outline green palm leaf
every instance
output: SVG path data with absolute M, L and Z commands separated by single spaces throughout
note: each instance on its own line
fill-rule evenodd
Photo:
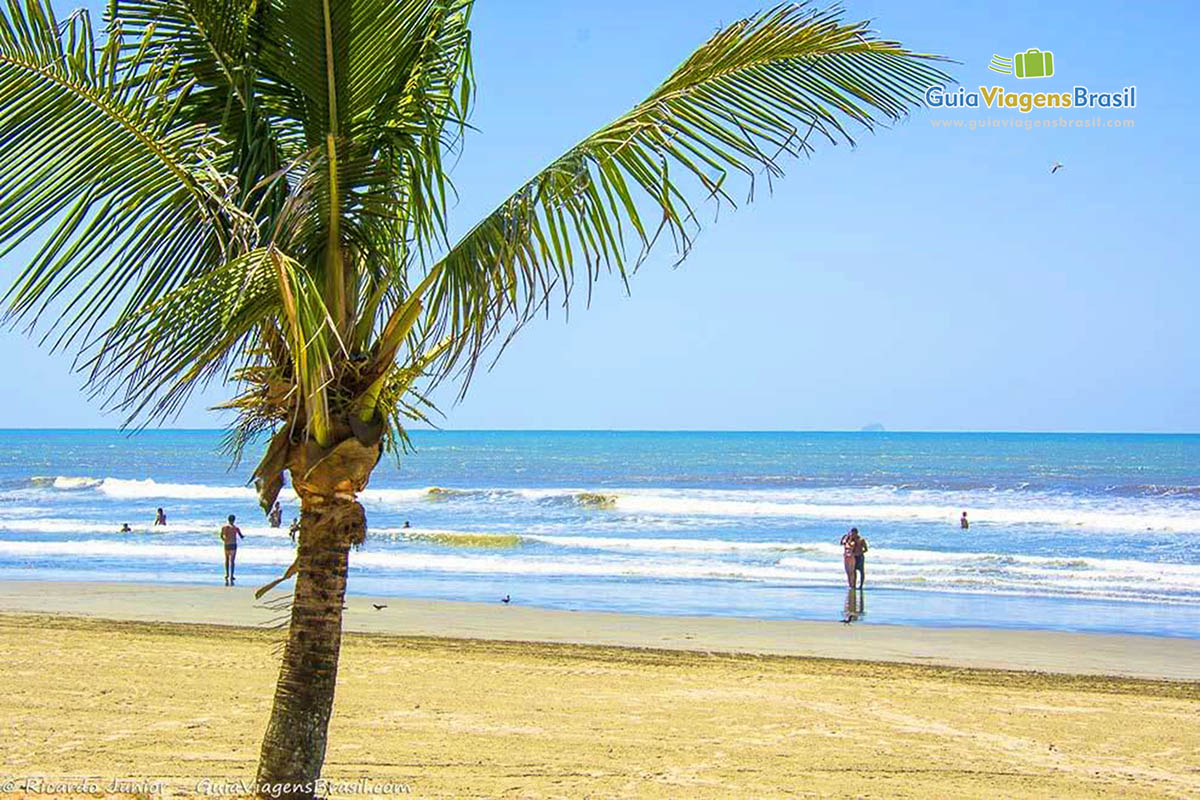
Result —
M 40 238 L 40 247 L 7 295 L 10 317 L 34 321 L 58 300 L 48 331 L 58 331 L 57 345 L 79 344 L 107 317 L 148 303 L 240 250 L 252 233 L 234 202 L 210 132 L 202 125 L 177 124 L 177 111 L 188 94 L 168 57 L 144 49 L 122 60 L 118 38 L 97 49 L 87 13 L 79 12 L 60 27 L 48 4 L 10 2 L 0 17 L 0 253 L 7 254 L 24 241 Z
M 196 387 L 221 374 L 231 359 L 248 356 L 261 325 L 273 325 L 282 312 L 277 270 L 270 250 L 255 250 L 176 288 L 153 303 L 125 316 L 99 343 L 84 364 L 94 376 L 93 393 L 109 396 L 112 405 L 134 419 L 153 403 L 163 415 L 177 411 Z
M 456 337 L 442 372 L 459 362 L 469 376 L 481 352 L 509 325 L 509 335 L 540 310 L 557 289 L 565 303 L 578 277 L 588 285 L 609 270 L 626 280 L 658 239 L 668 235 L 680 259 L 687 255 L 699 226 L 694 203 L 703 200 L 733 204 L 731 176 L 742 176 L 747 199 L 753 198 L 758 174 L 782 175 L 781 156 L 809 155 L 818 141 L 853 143 L 852 125 L 871 130 L 881 122 L 897 120 L 922 101 L 925 89 L 950 81 L 933 63 L 937 58 L 908 51 L 898 43 L 877 39 L 864 23 L 843 23 L 840 10 L 815 10 L 788 3 L 730 26 L 710 39 L 641 104 L 576 145 L 527 182 L 457 243 L 437 266 L 442 273 L 430 307 L 438 329 Z

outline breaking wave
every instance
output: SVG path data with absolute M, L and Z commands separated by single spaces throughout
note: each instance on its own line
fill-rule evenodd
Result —
M 955 524 L 961 511 L 967 510 L 974 525 L 1029 526 L 1123 532 L 1152 531 L 1200 534 L 1200 504 L 1185 493 L 1161 494 L 1155 499 L 1124 497 L 1093 498 L 1013 491 L 948 492 L 887 487 L 757 490 L 655 489 L 534 489 L 425 487 L 421 488 L 367 488 L 360 496 L 365 505 L 395 509 L 419 508 L 421 503 L 473 503 L 519 513 L 523 504 L 576 509 L 579 513 L 602 515 L 620 514 L 686 520 L 754 518 L 828 520 L 841 524 L 858 522 Z M 30 486 L 73 495 L 90 491 L 114 500 L 220 500 L 255 502 L 256 494 L 250 486 L 228 486 L 80 476 L 32 477 Z M 293 492 L 286 488 L 280 498 L 286 503 L 297 501 Z
M 874 587 L 980 594 L 1011 594 L 1106 599 L 1200 605 L 1200 565 L 1155 564 L 1117 559 L 1069 559 L 1027 556 L 999 556 L 983 553 L 942 553 L 913 550 L 872 550 L 867 568 Z M 650 579 L 680 581 L 742 581 L 801 586 L 839 586 L 835 555 L 827 545 L 808 556 L 788 556 L 766 563 L 668 558 L 630 559 L 622 556 L 449 554 L 390 549 L 367 548 L 350 556 L 352 569 L 387 574 L 419 571 L 461 574 L 528 576 L 580 576 L 603 579 Z M 93 539 L 80 541 L 17 542 L 0 541 L 0 555 L 17 560 L 90 559 L 149 560 L 159 564 L 180 563 L 219 565 L 223 555 L 215 545 L 132 542 Z M 277 566 L 290 564 L 295 554 L 288 546 L 241 547 L 238 563 Z

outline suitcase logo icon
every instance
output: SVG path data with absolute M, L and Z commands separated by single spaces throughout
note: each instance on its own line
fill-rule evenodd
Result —
M 1051 77 L 1054 73 L 1054 60 L 1052 51 L 1042 51 L 1036 48 L 1031 48 L 1024 52 L 1015 54 L 1012 58 L 994 55 L 989 64 L 989 69 L 997 73 L 1014 75 L 1019 79 Z

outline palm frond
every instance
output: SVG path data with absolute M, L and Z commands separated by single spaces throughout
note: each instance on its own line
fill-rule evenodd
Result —
M 186 74 L 197 83 L 198 89 L 193 93 L 192 102 L 205 90 L 224 89 L 215 100 L 225 105 L 230 91 L 239 96 L 243 108 L 250 104 L 247 81 L 253 77 L 248 68 L 251 43 L 250 31 L 256 4 L 253 0 L 110 0 L 108 13 L 110 30 L 120 30 L 124 42 L 148 39 L 152 50 L 170 46 Z
M 228 146 L 229 171 L 238 176 L 239 200 L 245 208 L 256 208 L 260 224 L 267 227 L 286 193 L 281 183 L 263 187 L 260 182 L 305 152 L 303 130 L 292 118 L 272 113 L 271 93 L 263 94 L 255 59 L 261 43 L 256 36 L 263 7 L 253 0 L 111 0 L 109 8 L 110 34 L 119 32 L 123 42 L 144 41 L 149 51 L 167 53 L 178 65 L 181 78 L 192 86 L 179 111 L 180 117 L 216 128 Z
M 329 387 L 335 376 L 334 355 L 344 358 L 350 356 L 339 336 L 337 322 L 331 315 L 326 302 L 325 285 L 301 264 L 274 248 L 268 248 L 268 254 L 276 272 L 285 334 L 290 353 L 290 363 L 294 382 L 300 391 L 308 434 L 322 445 L 328 445 L 334 424 L 330 412 Z
M 510 335 L 540 310 L 557 290 L 566 304 L 578 276 L 589 288 L 602 273 L 614 271 L 625 280 L 664 233 L 681 259 L 687 255 L 700 224 L 693 204 L 703 200 L 736 205 L 731 177 L 741 176 L 747 200 L 753 198 L 757 177 L 782 175 L 781 157 L 810 154 L 818 140 L 853 144 L 853 125 L 870 131 L 882 121 L 894 121 L 922 102 L 925 89 L 950 81 L 933 63 L 936 57 L 911 52 L 897 43 L 876 38 L 865 23 L 843 23 L 840 9 L 819 10 L 788 3 L 728 26 L 705 43 L 642 103 L 572 148 L 527 182 L 461 239 L 435 267 L 442 271 L 431 299 L 432 328 L 456 337 L 440 375 L 457 363 L 466 372 L 463 391 L 481 353 L 507 328 Z
M 151 302 L 245 249 L 254 232 L 232 198 L 233 188 L 209 128 L 180 121 L 178 111 L 188 94 L 188 84 L 180 82 L 173 61 L 143 46 L 132 56 L 122 57 L 123 38 L 112 35 L 103 47 L 96 46 L 89 16 L 79 11 L 60 26 L 48 0 L 10 1 L 0 16 L 0 257 L 27 240 L 40 240 L 40 247 L 6 296 L 9 320 L 26 319 L 32 326 L 50 307 L 55 309 L 46 333 L 57 332 L 56 347 L 78 345 L 106 322 Z
M 84 363 L 90 374 L 94 395 L 105 396 L 110 407 L 123 411 L 130 422 L 136 417 L 165 418 L 178 410 L 195 389 L 215 377 L 223 376 L 229 362 L 243 363 L 251 358 L 262 325 L 275 326 L 283 311 L 274 251 L 260 248 L 196 278 L 132 314 L 125 316 L 95 344 Z

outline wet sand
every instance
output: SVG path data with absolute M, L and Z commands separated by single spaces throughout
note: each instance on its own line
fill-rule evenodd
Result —
M 1200 681 L 1200 640 L 1146 636 L 968 628 L 941 628 L 717 617 L 657 616 L 551 610 L 510 605 L 351 596 L 347 601 L 345 629 L 356 632 L 471 639 L 586 644 L 928 664 L 948 666 Z M 252 587 L 142 585 L 134 583 L 72 583 L 0 581 L 0 612 L 49 613 L 138 621 L 220 624 L 256 627 L 268 624 L 278 615 L 253 598 Z M 388 608 L 377 612 L 371 604 L 386 604 Z

